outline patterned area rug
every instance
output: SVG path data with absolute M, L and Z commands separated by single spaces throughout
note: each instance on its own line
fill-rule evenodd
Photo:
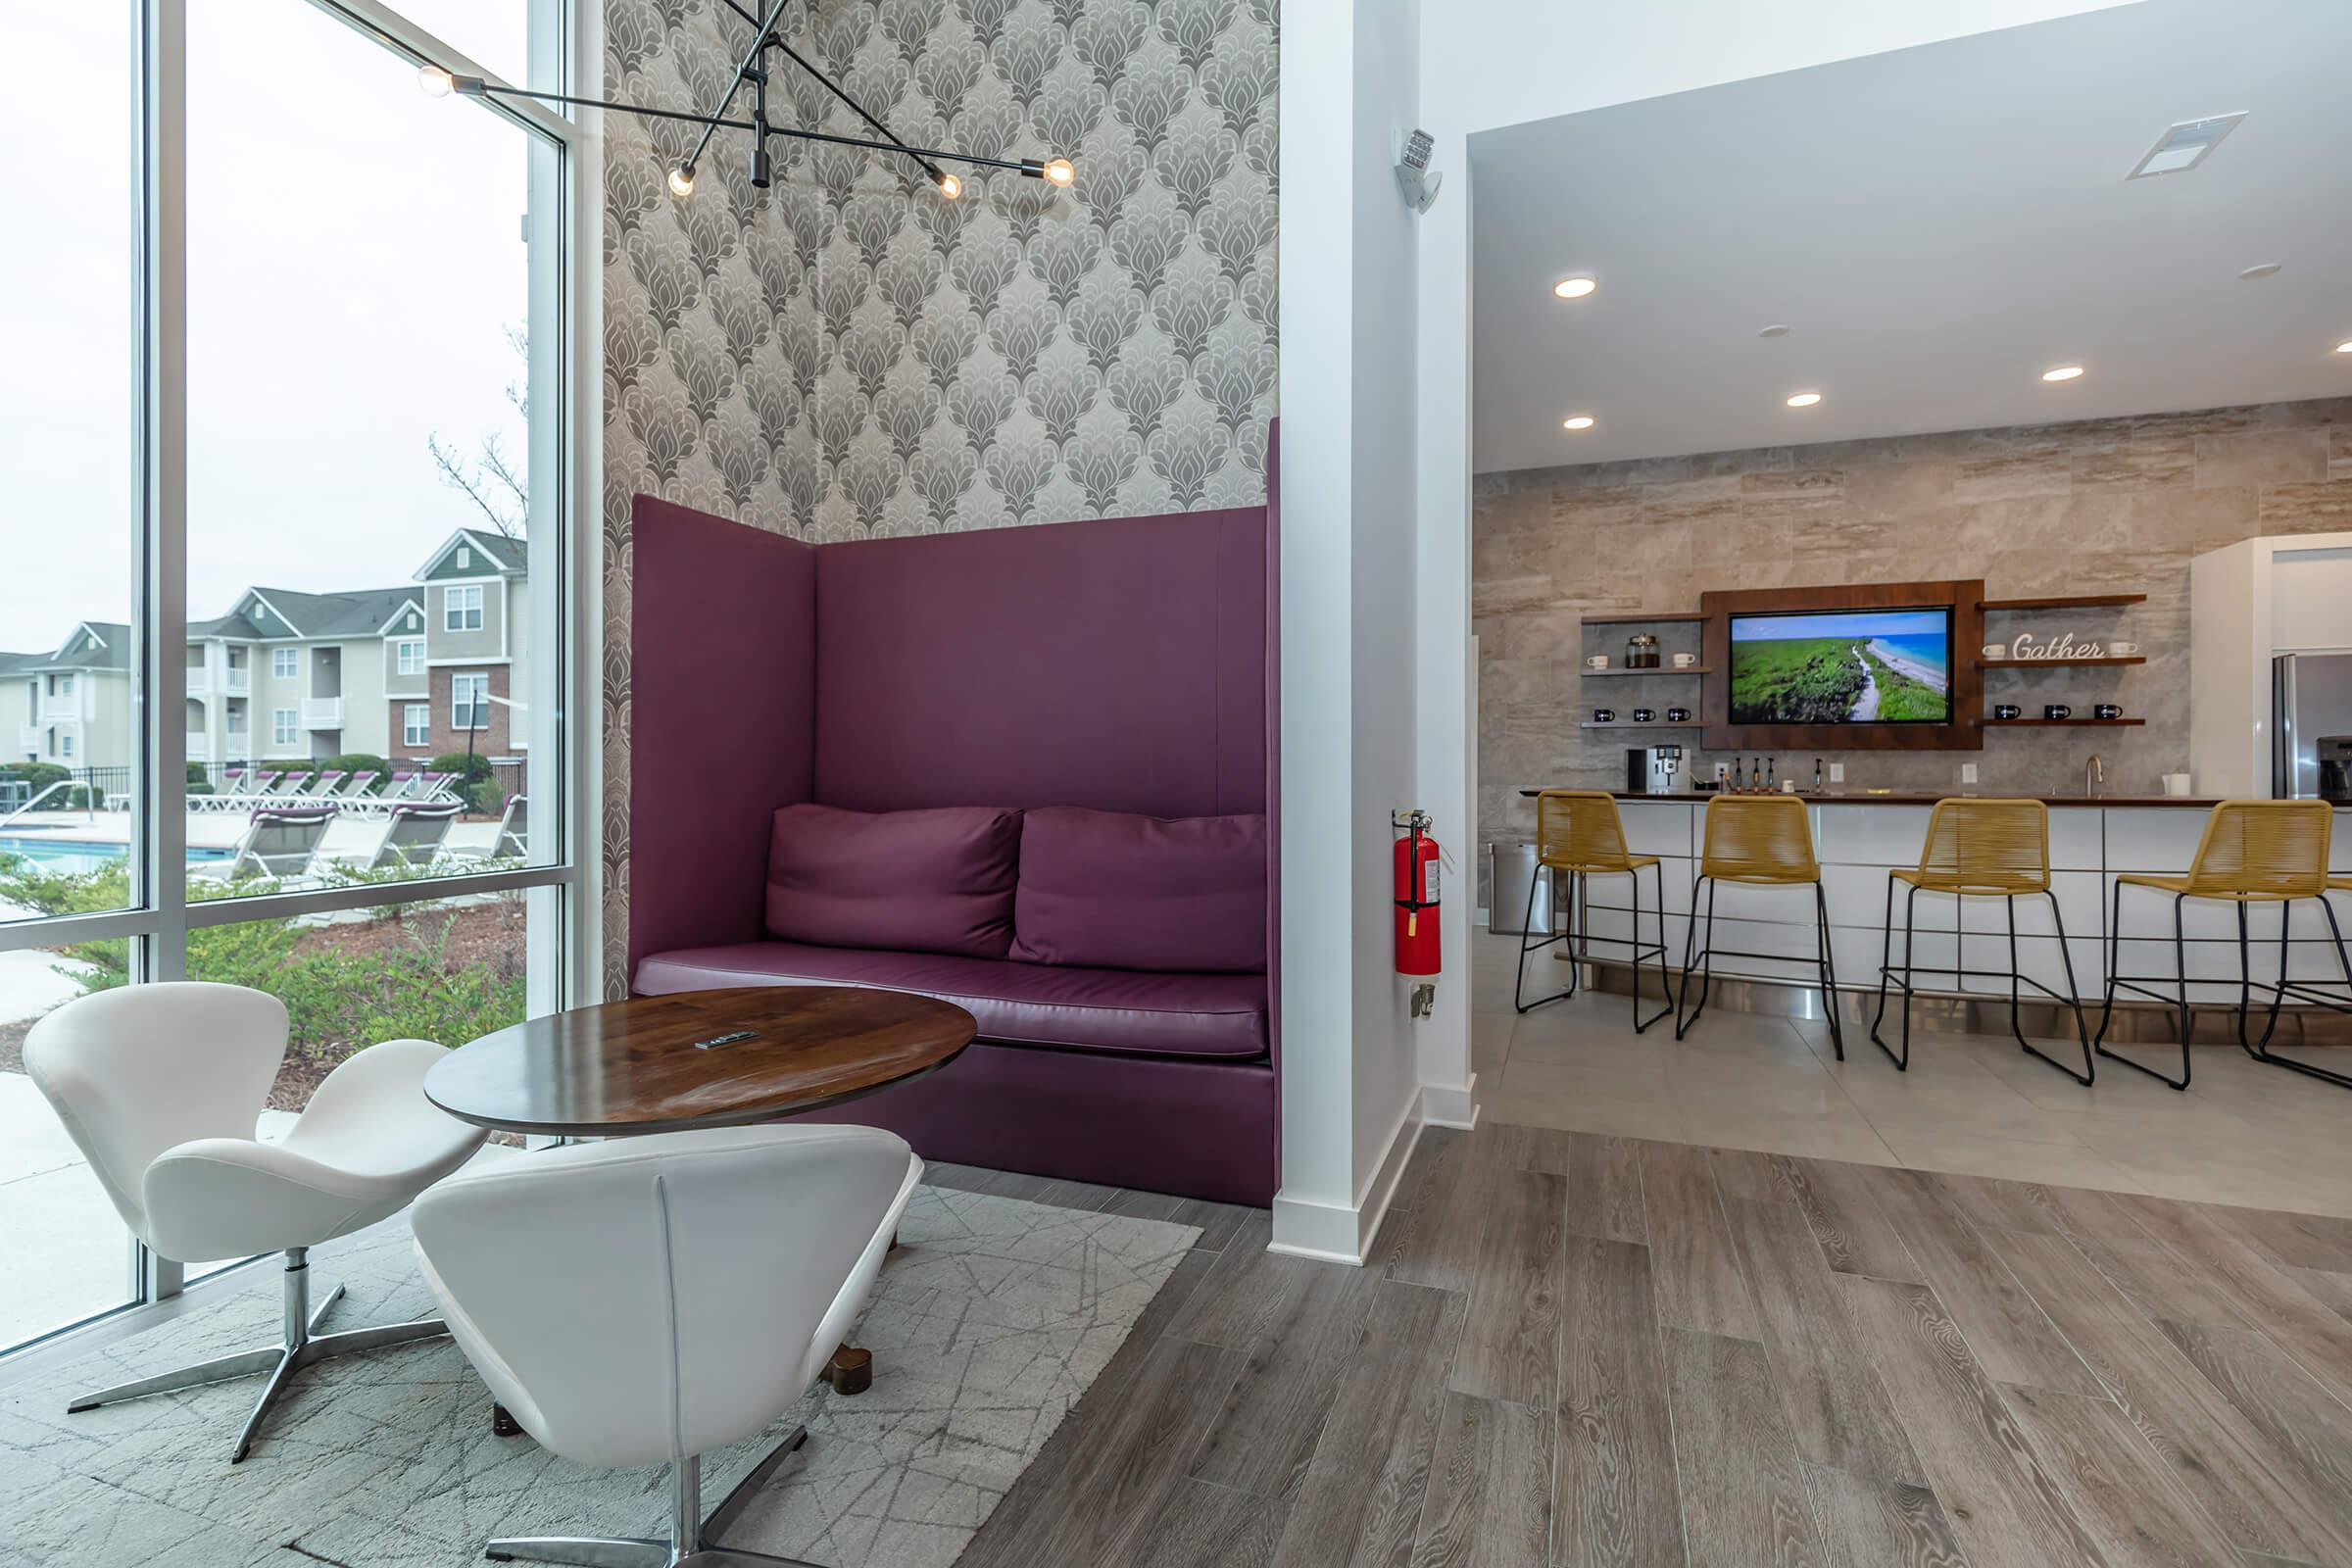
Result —
M 194 1568 L 294 1568 L 321 1561 L 353 1568 L 471 1568 L 493 1535 L 664 1535 L 668 1494 L 666 1470 L 592 1471 L 554 1457 L 527 1439 L 492 1435 L 487 1393 L 448 1339 L 325 1363 L 304 1374 L 241 1466 L 225 1459 L 262 1382 L 255 1377 L 68 1416 L 67 1396 L 272 1341 L 277 1329 L 279 1271 L 264 1265 L 235 1296 L 0 1393 L 0 1568 L 71 1562 Z M 847 1568 L 942 1568 L 954 1560 L 1110 1357 L 1200 1232 L 1190 1227 L 923 1187 L 908 1204 L 896 1252 L 852 1342 L 874 1350 L 876 1375 L 868 1393 L 845 1398 L 820 1386 L 767 1435 L 704 1462 L 707 1508 L 800 1420 L 812 1435 L 728 1533 L 724 1544 Z M 397 1221 L 314 1251 L 314 1291 L 349 1287 L 322 1331 L 430 1315 L 434 1303 L 415 1273 L 406 1227 Z

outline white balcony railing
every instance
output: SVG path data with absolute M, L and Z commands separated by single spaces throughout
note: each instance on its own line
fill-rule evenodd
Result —
M 72 695 L 52 695 L 44 693 L 40 699 L 39 715 L 42 722 L 71 722 L 79 720 L 82 715 L 79 697 Z
M 23 754 L 38 754 L 43 750 L 45 735 L 43 728 L 36 724 L 23 724 L 17 728 L 17 751 Z
M 192 761 L 205 761 L 210 760 L 209 737 L 201 733 L 190 733 L 185 738 L 185 752 L 186 760 Z
M 232 667 L 225 671 L 222 685 L 222 689 L 230 695 L 244 695 L 250 691 L 250 679 L 251 673 L 249 667 Z
M 191 665 L 185 668 L 185 694 L 190 697 L 203 697 L 209 695 L 212 689 L 211 673 L 205 666 Z
M 305 729 L 314 730 L 341 729 L 344 723 L 344 701 L 340 697 L 304 699 L 301 705 L 301 721 Z

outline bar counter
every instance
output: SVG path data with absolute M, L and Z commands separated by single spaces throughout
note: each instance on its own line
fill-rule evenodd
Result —
M 2200 798 L 2100 797 L 2049 797 L 2052 888 L 2068 940 L 2061 947 L 2048 897 L 2016 900 L 2018 949 L 2025 973 L 2066 994 L 2072 961 L 2072 994 L 2091 1002 L 2103 997 L 2108 925 L 2119 874 L 2180 874 L 2188 868 L 2213 802 Z M 1840 988 L 1875 990 L 1884 948 L 1890 869 L 1917 865 L 1935 795 L 1804 792 L 1831 919 L 1833 959 Z M 1814 984 L 1815 926 L 1811 889 L 1722 884 L 1715 897 L 1715 945 L 1777 956 L 1718 959 L 1717 975 L 1806 986 Z M 1643 938 L 1655 942 L 1653 873 L 1662 880 L 1670 969 L 1682 967 L 1708 794 L 1616 794 L 1632 853 L 1660 858 L 1658 872 L 1641 871 Z M 1963 938 L 1978 968 L 2007 961 L 2008 901 L 1921 893 L 1917 905 L 1918 965 L 1952 964 Z M 2223 903 L 2191 900 L 2183 909 L 2189 971 L 2198 1004 L 2237 1002 L 2236 909 Z M 2173 973 L 2173 899 L 2143 888 L 2124 892 L 2121 973 Z M 2343 974 L 2320 911 L 2305 903 L 2296 910 L 2288 967 L 2294 978 L 2343 985 Z M 1621 939 L 1630 934 L 1631 892 L 1623 875 L 1588 878 L 1591 934 Z M 2249 913 L 2255 974 L 2275 978 L 2278 967 L 2279 907 L 2256 905 Z M 2352 807 L 2338 806 L 2329 865 L 2334 875 L 2352 875 Z M 2339 924 L 2352 935 L 2352 894 L 2331 896 Z M 2005 980 L 1968 982 L 1969 994 L 2008 995 Z M 1613 961 L 1624 950 L 1602 945 L 1591 956 Z M 1921 974 L 1923 988 L 1948 986 L 1948 977 Z

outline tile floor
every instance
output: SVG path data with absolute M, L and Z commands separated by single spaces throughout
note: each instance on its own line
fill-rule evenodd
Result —
M 1510 1007 L 1514 938 L 1475 937 L 1473 1054 L 1483 1120 L 2297 1211 L 2352 1216 L 2352 1093 L 2247 1059 L 2234 1047 L 2198 1047 L 2191 1089 L 2185 1095 L 2107 1062 L 2087 1090 L 2020 1052 L 2013 1039 L 1916 1032 L 1911 1071 L 1899 1074 L 1857 1028 L 1848 1031 L 1846 1062 L 1836 1061 L 1825 1024 L 1710 1008 L 1683 1043 L 1673 1041 L 1671 1019 L 1636 1036 L 1624 995 L 1583 995 L 1519 1016 Z M 1553 967 L 1548 956 L 1529 959 L 1531 989 Z M 2134 1051 L 2161 1065 L 2166 1046 Z

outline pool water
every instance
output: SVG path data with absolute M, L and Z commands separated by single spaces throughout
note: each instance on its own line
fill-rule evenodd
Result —
M 55 839 L 39 836 L 0 835 L 0 857 L 19 857 L 39 870 L 55 874 L 82 874 L 101 870 L 126 859 L 129 852 L 128 844 L 99 841 Z M 221 849 L 189 847 L 186 859 L 192 864 L 228 858 L 232 852 Z

